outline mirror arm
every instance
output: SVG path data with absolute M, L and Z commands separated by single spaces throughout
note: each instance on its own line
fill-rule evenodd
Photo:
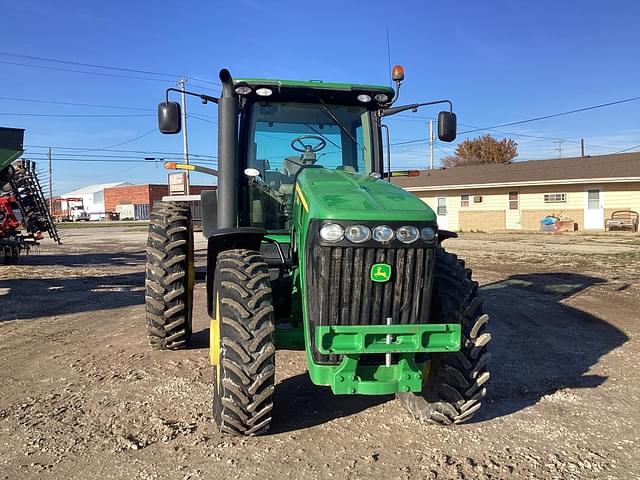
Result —
M 438 100 L 429 102 L 412 104 L 384 109 L 381 110 L 380 116 L 388 116 L 396 114 L 404 111 L 411 110 L 415 111 L 420 107 L 425 106 L 446 103 L 449 105 L 450 113 L 453 113 L 453 108 L 451 100 Z
M 173 88 L 168 88 L 165 93 L 165 102 L 168 103 L 169 99 L 169 92 L 172 91 L 183 93 L 200 98 L 204 104 L 210 102 L 218 104 L 218 98 L 210 96 L 205 94 L 201 94 L 188 91 L 184 91 L 179 89 Z

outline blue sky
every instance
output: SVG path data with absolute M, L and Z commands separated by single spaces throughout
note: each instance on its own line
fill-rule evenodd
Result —
M 182 152 L 180 136 L 163 136 L 155 130 L 155 109 L 165 89 L 183 74 L 189 78 L 188 88 L 216 95 L 219 89 L 213 83 L 221 66 L 240 76 L 387 84 L 388 75 L 385 27 L 390 30 L 392 63 L 402 63 L 407 71 L 400 103 L 452 98 L 462 132 L 469 125 L 484 127 L 631 97 L 640 96 L 640 1 L 511 1 L 313 2 L 243 0 L 223 2 L 112 1 L 108 2 L 24 0 L 0 0 L 1 32 L 0 52 L 166 73 L 170 76 L 121 72 L 0 54 L 0 125 L 25 128 L 26 156 L 44 162 L 44 146 L 53 145 L 55 193 L 92 183 L 127 181 L 138 183 L 166 181 L 166 173 L 157 163 L 124 163 L 150 156 L 169 157 L 151 152 Z M 497 130 L 493 135 L 514 138 L 519 144 L 519 160 L 557 157 L 555 139 L 564 139 L 562 156 L 579 155 L 579 138 L 585 138 L 588 154 L 609 153 L 640 144 L 640 101 Z M 203 155 L 216 155 L 216 109 L 191 100 L 189 128 L 190 152 Z M 391 119 L 392 142 L 427 138 L 427 118 L 438 112 L 426 109 Z M 428 147 L 420 143 L 394 147 L 393 167 L 425 167 Z M 13 98 L 129 107 L 121 109 L 8 100 Z M 107 160 L 97 155 L 114 155 L 121 163 L 74 162 L 70 159 Z M 453 152 L 452 144 L 437 144 L 436 160 Z M 126 152 L 68 150 L 59 147 L 122 150 Z M 34 65 L 98 73 L 92 74 L 38 68 Z M 39 115 L 127 115 L 114 117 L 43 116 Z M 203 183 L 207 178 L 193 179 L 193 183 Z M 143 78 L 119 78 L 118 74 Z

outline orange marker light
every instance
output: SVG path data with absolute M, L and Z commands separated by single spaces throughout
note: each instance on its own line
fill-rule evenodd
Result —
M 176 162 L 165 162 L 164 164 L 164 168 L 167 169 L 176 169 Z
M 404 76 L 405 74 L 403 66 L 399 65 L 395 65 L 392 70 L 392 80 L 398 82 L 399 82 L 404 80 Z
M 391 173 L 391 177 L 404 177 L 406 176 L 411 177 L 415 177 L 420 176 L 420 171 L 418 170 L 401 170 L 399 171 L 392 171 Z M 389 176 L 386 173 L 385 176 Z

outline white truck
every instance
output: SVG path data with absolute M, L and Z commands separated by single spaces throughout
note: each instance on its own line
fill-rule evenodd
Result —
M 54 201 L 54 217 L 59 222 L 65 222 L 90 221 L 90 215 L 84 207 L 83 200 L 82 198 L 59 198 Z

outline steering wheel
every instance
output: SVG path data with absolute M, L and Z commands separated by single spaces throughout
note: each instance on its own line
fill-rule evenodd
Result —
M 291 143 L 291 148 L 296 151 L 301 153 L 310 152 L 314 153 L 319 151 L 326 147 L 326 141 L 322 137 L 315 135 L 303 135 L 293 139 Z M 316 145 L 306 144 L 302 140 L 315 140 L 318 142 Z M 300 144 L 301 148 L 296 145 Z

